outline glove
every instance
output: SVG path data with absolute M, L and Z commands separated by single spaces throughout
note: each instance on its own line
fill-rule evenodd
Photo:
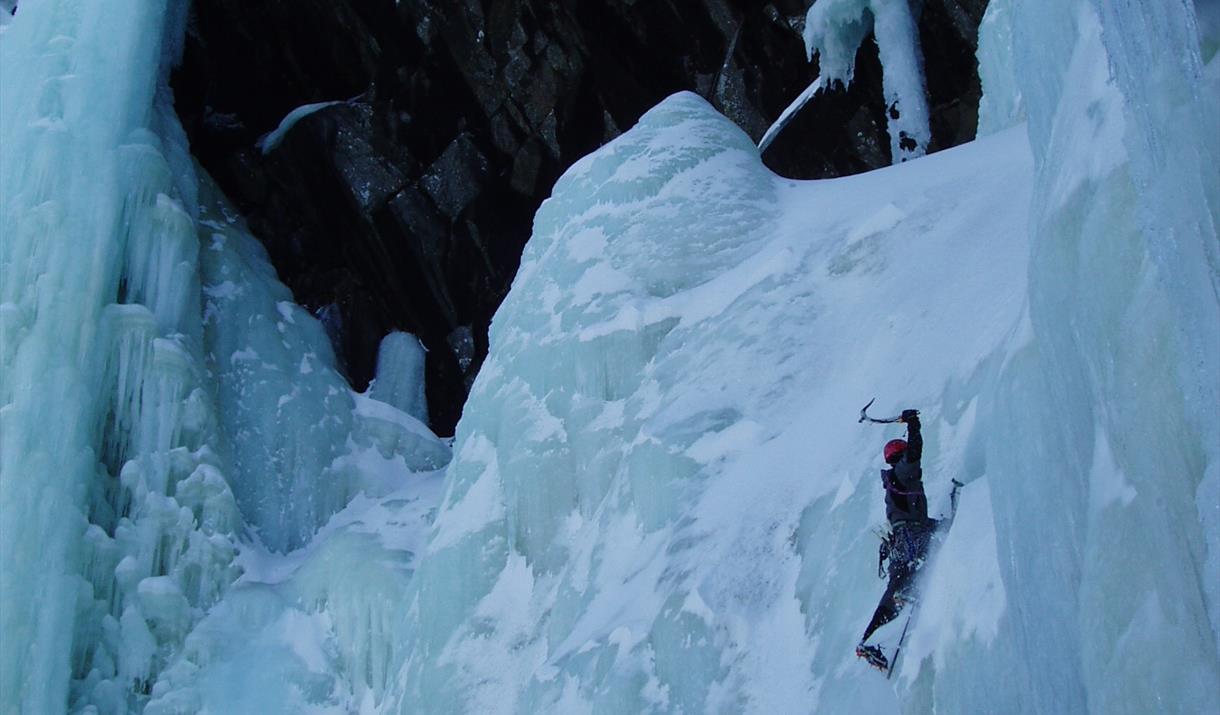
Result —
M 904 423 L 917 422 L 919 421 L 919 411 L 914 409 L 905 409 L 901 414 L 900 421 Z

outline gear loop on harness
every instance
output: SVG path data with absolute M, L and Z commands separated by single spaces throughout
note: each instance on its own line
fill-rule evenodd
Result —
M 880 540 L 878 555 L 878 578 L 884 580 L 887 576 L 888 569 L 886 568 L 885 563 L 889 558 L 891 553 L 893 536 L 892 532 L 884 532 L 878 529 L 876 532 Z

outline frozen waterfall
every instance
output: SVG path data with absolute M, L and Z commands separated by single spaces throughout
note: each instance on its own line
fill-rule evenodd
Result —
M 1214 7 L 1128 0 L 993 0 L 980 42 L 985 135 L 969 144 L 856 177 L 799 183 L 769 173 L 748 137 L 694 94 L 674 95 L 646 114 L 636 127 L 570 168 L 542 208 L 451 448 L 426 428 L 418 342 L 402 333 L 385 340 L 372 389 L 355 394 L 339 374 L 323 326 L 295 303 L 233 207 L 192 160 L 164 83 L 183 29 L 183 2 L 25 2 L 0 32 L 0 93 L 0 712 L 121 713 L 1208 712 L 1220 693 L 1220 276 L 1219 65 Z M 892 682 L 860 664 L 852 650 L 881 592 L 872 528 L 883 523 L 880 447 L 897 429 L 855 423 L 859 407 L 875 394 L 882 409 L 921 408 L 925 419 L 925 475 L 933 512 L 943 511 L 950 478 L 966 482 L 957 521 L 925 575 L 923 600 Z M 853 40 L 851 21 L 823 46 Z
M 1220 438 L 1213 421 L 1220 370 L 1216 215 L 1217 63 L 1203 67 L 1189 6 L 1081 2 L 1012 3 L 985 40 L 993 132 L 1029 116 L 1029 121 L 976 143 L 865 176 L 811 183 L 784 182 L 763 169 L 743 134 L 691 95 L 670 98 L 625 135 L 569 170 L 540 212 L 520 273 L 492 328 L 492 350 L 459 430 L 446 498 L 427 555 L 411 586 L 409 647 L 394 707 L 403 712 L 1136 712 L 1208 710 L 1220 689 L 1217 637 L 1220 572 Z M 926 598 L 892 688 L 854 660 L 852 648 L 880 593 L 870 527 L 882 521 L 877 451 L 887 435 L 854 424 L 855 409 L 873 394 L 925 410 L 929 491 L 943 499 L 951 476 L 967 482 L 958 523 L 926 575 Z
M 88 713 L 236 711 L 243 694 L 229 681 L 212 694 L 209 665 L 225 653 L 207 634 L 244 626 L 243 637 L 255 632 L 261 616 L 274 623 L 328 623 L 330 637 L 364 629 L 375 593 L 345 593 L 343 579 L 309 558 L 332 559 L 345 548 L 394 560 L 396 573 L 409 574 L 410 549 L 422 549 L 400 531 L 413 519 L 424 525 L 449 449 L 417 419 L 369 396 L 354 394 L 335 370 L 330 344 L 319 324 L 279 284 L 262 248 L 191 159 L 164 82 L 186 19 L 184 2 L 78 3 L 23 3 L 0 39 L 0 66 L 21 69 L 0 74 L 0 623 L 0 712 Z M 385 649 L 358 633 L 345 641 L 354 650 L 342 684 L 325 690 L 334 701 L 351 695 L 346 683 Z M 262 567 L 262 554 L 302 547 L 326 524 L 330 548 L 300 551 L 291 574 Z M 396 505 L 393 537 L 359 537 L 387 504 Z M 282 690 L 261 686 L 275 710 L 292 711 L 298 684 L 286 679 Z M 411 372 L 390 367 L 399 393 L 413 395 Z M 259 665 L 274 661 L 278 640 L 257 656 Z M 280 608 L 257 613 L 255 592 Z M 332 596 L 349 608 L 328 612 Z

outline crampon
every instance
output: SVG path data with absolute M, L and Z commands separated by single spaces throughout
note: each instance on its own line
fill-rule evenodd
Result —
M 879 646 L 859 644 L 856 649 L 856 655 L 864 660 L 873 667 L 883 672 L 888 672 L 889 668 L 889 663 Z

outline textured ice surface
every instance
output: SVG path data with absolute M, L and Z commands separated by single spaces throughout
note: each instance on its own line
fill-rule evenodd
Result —
M 946 545 L 946 556 L 964 549 L 971 565 L 950 573 L 952 594 L 972 575 L 991 574 L 967 594 L 981 596 L 975 611 L 946 639 L 989 642 L 1006 608 L 976 420 L 977 400 L 999 370 L 1008 340 L 1023 329 L 1027 211 L 1032 168 L 1021 130 L 882 172 L 827 182 L 787 182 L 766 171 L 746 136 L 693 95 L 676 95 L 646 115 L 636 128 L 569 170 L 540 212 L 517 279 L 492 328 L 492 354 L 477 380 L 458 433 L 445 502 L 411 592 L 410 648 L 395 706 L 406 712 L 884 711 L 896 709 L 895 693 L 854 660 L 853 647 L 880 593 L 871 527 L 882 520 L 878 448 L 891 433 L 857 425 L 853 417 L 873 393 L 925 409 L 931 450 L 928 483 L 936 503 L 953 476 L 976 482 L 960 539 Z
M 278 281 L 262 246 L 249 235 L 215 187 L 205 180 L 201 194 L 199 250 L 203 279 L 203 316 L 209 367 L 216 380 L 221 419 L 226 433 L 234 436 L 231 447 L 234 469 L 230 482 L 244 516 L 266 546 L 281 551 L 302 546 L 319 526 L 349 500 L 355 485 L 336 467 L 336 459 L 347 451 L 346 439 L 352 428 L 354 402 L 346 382 L 336 371 L 332 347 L 320 323 L 293 302 L 290 291 Z
M 416 473 L 404 481 L 407 470 L 400 457 L 382 462 L 379 469 L 387 488 L 361 493 L 323 528 L 310 545 L 285 556 L 246 546 L 238 560 L 245 573 L 192 633 L 178 657 L 157 683 L 146 713 L 345 713 L 378 711 L 405 656 L 402 624 L 407 618 L 403 599 L 424 546 L 442 484 L 442 472 Z M 365 474 L 378 474 L 378 466 L 364 463 Z
M 395 407 L 418 420 L 426 423 L 428 415 L 424 381 L 425 350 L 419 340 L 411 334 L 394 331 L 383 338 L 379 349 L 377 369 L 374 382 L 370 388 L 370 396 Z
M 1220 683 L 1216 630 L 1220 436 L 1210 421 L 1219 381 L 1215 146 L 1216 73 L 1200 65 L 1196 29 L 1185 5 L 1024 3 L 1011 7 L 1012 44 L 996 43 L 984 53 L 986 77 L 1025 66 L 1013 84 L 991 83 L 998 128 L 1027 112 L 1031 122 L 933 157 L 851 179 L 808 183 L 783 182 L 764 170 L 738 130 L 690 94 L 671 97 L 622 137 L 572 168 L 540 211 L 515 285 L 492 326 L 492 349 L 459 428 L 445 501 L 411 591 L 410 647 L 394 705 L 402 711 L 531 712 L 747 711 L 752 712 L 1196 712 L 1213 708 Z M 927 483 L 937 512 L 952 476 L 967 482 L 958 523 L 927 570 L 926 597 L 892 686 L 856 662 L 851 650 L 880 593 L 871 527 L 883 521 L 876 450 L 894 431 L 854 423 L 858 406 L 876 393 L 896 409 L 918 405 L 925 414 Z
M 1220 438 L 1213 417 L 1220 395 L 1217 132 L 1220 80 L 1212 25 L 1195 23 L 1189 4 L 1028 0 L 1008 4 L 1011 40 L 985 44 L 983 77 L 1017 76 L 985 86 L 993 107 L 1023 108 L 1028 122 L 933 156 L 841 181 L 790 182 L 768 173 L 746 136 L 692 94 L 666 99 L 632 130 L 570 169 L 541 210 L 513 290 L 492 324 L 492 344 L 451 449 L 408 411 L 409 378 L 386 399 L 352 393 L 335 373 L 323 327 L 291 301 L 254 240 L 190 160 L 161 79 L 182 33 L 183 4 L 25 2 L 0 42 L 0 95 L 0 710 L 7 712 L 1001 712 L 1210 712 L 1220 689 Z M 923 409 L 931 511 L 942 511 L 950 477 L 966 481 L 958 521 L 927 570 L 923 604 L 892 682 L 857 662 L 851 651 L 881 592 L 872 527 L 883 523 L 879 446 L 899 429 L 856 424 L 854 414 L 874 394 L 881 410 Z M 378 374 L 413 374 L 405 363 Z
M 1200 49 L 1201 59 L 1205 62 L 1210 62 L 1220 48 L 1220 0 L 1195 0 L 1194 4 L 1200 39 Z
M 977 54 L 980 79 L 983 93 L 980 99 L 977 134 L 984 136 L 1024 121 L 1024 111 L 1013 49 L 1012 0 L 990 0 L 979 28 Z
M 56 713 L 197 712 L 301 712 L 322 702 L 348 711 L 354 689 L 385 688 L 383 663 L 394 653 L 370 638 L 369 622 L 397 614 L 386 589 L 402 591 L 437 499 L 438 469 L 448 461 L 449 448 L 416 419 L 370 397 L 354 395 L 334 369 L 330 345 L 319 323 L 292 302 L 258 244 L 191 160 L 164 81 L 182 35 L 185 3 L 23 3 L 0 44 L 0 79 L 0 549 L 0 712 Z M 234 685 L 235 673 L 249 673 L 252 687 L 244 691 Z M 291 559 L 270 553 L 308 544 Z M 269 570 L 283 586 L 259 586 Z
M 1220 313 L 1217 303 L 1220 269 L 1216 225 L 1220 178 L 1216 171 L 1218 76 L 1202 71 L 1195 24 L 1186 3 L 1073 2 L 1014 6 L 1014 43 L 1036 165 L 1029 295 L 1030 341 L 1013 355 L 1000 378 L 992 419 L 1013 429 L 988 443 L 987 460 L 1011 464 L 1008 479 L 993 482 L 993 504 L 1035 504 L 1039 529 L 1025 528 L 1026 514 L 1017 508 L 995 509 L 1003 570 L 1012 606 L 1000 638 L 1054 658 L 1019 658 L 1013 675 L 1028 685 L 1013 697 L 1025 710 L 1202 711 L 1216 707 L 1220 571 L 1220 440 L 1214 418 L 1220 399 Z M 1025 444 L 1037 445 L 1033 460 Z
M 0 712 L 58 712 L 92 706 L 105 713 L 138 709 L 155 679 L 191 628 L 238 574 L 233 562 L 240 519 L 227 479 L 230 464 L 218 443 L 218 413 L 203 359 L 193 170 L 161 76 L 181 29 L 181 15 L 155 3 L 131 5 L 122 13 L 95 4 L 24 3 L 0 43 L 0 65 L 11 69 L 0 80 L 0 346 L 0 633 Z

